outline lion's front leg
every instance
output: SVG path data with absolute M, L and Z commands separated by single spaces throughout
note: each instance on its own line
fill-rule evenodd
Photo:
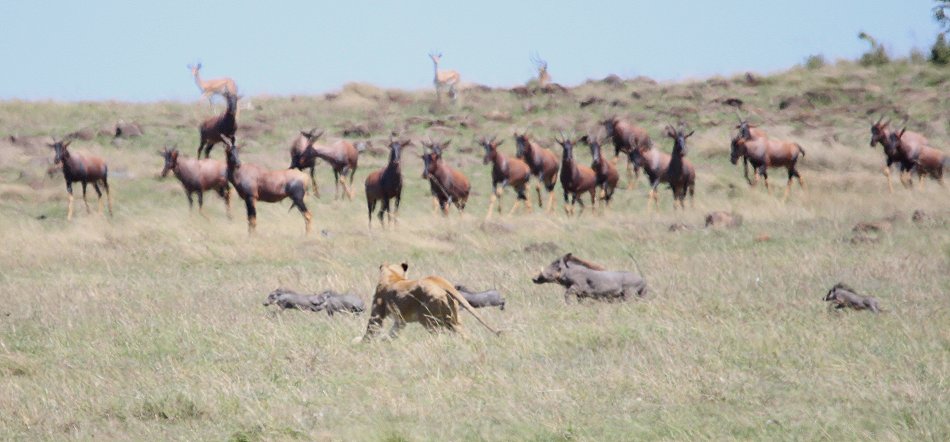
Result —
M 406 323 L 401 317 L 396 317 L 393 325 L 389 332 L 389 339 L 395 339 L 398 335 L 401 329 L 405 327 Z
M 386 304 L 382 299 L 374 299 L 370 317 L 368 323 L 367 328 L 362 340 L 363 342 L 367 342 L 372 338 L 378 335 L 381 330 L 383 321 L 387 315 L 388 311 Z

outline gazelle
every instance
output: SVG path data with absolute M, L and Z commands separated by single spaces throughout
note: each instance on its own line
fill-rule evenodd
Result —
M 449 98 L 455 101 L 457 97 L 457 88 L 460 82 L 460 74 L 454 70 L 439 70 L 439 63 L 442 56 L 441 52 L 436 54 L 430 53 L 428 54 L 434 65 L 434 84 L 436 89 L 437 101 L 441 102 L 441 94 L 443 89 L 448 88 L 448 92 Z
M 196 84 L 202 92 L 202 98 L 207 98 L 213 110 L 212 96 L 216 95 L 220 95 L 224 98 L 226 93 L 233 96 L 237 96 L 237 86 L 233 79 L 229 77 L 224 77 L 207 80 L 203 80 L 200 76 L 200 71 L 202 65 L 200 62 L 195 65 L 186 66 L 190 69 Z
M 534 64 L 538 72 L 537 79 L 538 85 L 543 88 L 549 84 L 551 80 L 550 76 L 548 72 L 548 64 L 545 60 L 541 59 L 537 53 L 535 53 L 531 56 L 531 60 Z

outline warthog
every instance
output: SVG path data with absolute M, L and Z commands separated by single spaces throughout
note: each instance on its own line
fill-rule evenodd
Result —
M 314 311 L 325 310 L 330 317 L 339 312 L 360 313 L 365 310 L 365 306 L 364 301 L 357 296 L 350 294 L 340 294 L 331 290 L 327 290 L 317 295 L 313 296 Z
M 881 312 L 876 298 L 859 295 L 854 289 L 847 285 L 839 282 L 829 290 L 823 300 L 831 303 L 828 308 L 834 307 L 835 309 L 850 308 L 857 310 L 869 310 L 875 313 Z
M 269 294 L 263 305 L 267 306 L 275 304 L 284 309 L 295 309 L 313 311 L 320 311 L 316 307 L 317 295 L 308 295 L 300 294 L 288 289 L 282 288 L 277 288 Z
M 472 306 L 476 308 L 499 306 L 500 310 L 504 310 L 506 302 L 502 295 L 498 291 L 493 289 L 480 292 L 477 292 L 460 285 L 456 285 L 455 287 Z
M 632 273 L 624 271 L 608 271 L 603 267 L 578 258 L 569 253 L 554 261 L 531 280 L 537 284 L 556 282 L 566 288 L 565 295 L 565 302 L 569 302 L 571 295 L 576 296 L 579 301 L 583 298 L 605 299 L 609 300 L 618 299 L 625 301 L 629 299 L 634 295 L 641 298 L 646 296 L 648 290 L 647 285 L 643 278 Z

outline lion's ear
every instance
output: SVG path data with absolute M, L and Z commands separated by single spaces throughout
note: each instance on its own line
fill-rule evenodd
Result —
M 407 271 L 409 266 L 408 263 L 404 262 L 401 265 L 402 268 L 405 273 Z

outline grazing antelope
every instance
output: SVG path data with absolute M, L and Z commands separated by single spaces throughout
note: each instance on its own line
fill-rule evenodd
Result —
M 451 100 L 455 101 L 458 93 L 457 88 L 460 82 L 460 74 L 454 70 L 440 70 L 438 66 L 442 56 L 442 52 L 436 54 L 430 53 L 428 54 L 434 65 L 434 84 L 436 89 L 437 101 L 441 103 L 441 94 L 443 89 L 448 88 L 448 95 Z
M 311 231 L 312 215 L 305 203 L 305 198 L 308 191 L 309 181 L 307 175 L 300 171 L 291 169 L 269 170 L 261 166 L 253 164 L 243 164 L 239 158 L 239 147 L 225 142 L 225 148 L 227 159 L 227 177 L 241 198 L 245 201 L 247 213 L 249 234 L 254 233 L 256 226 L 256 201 L 271 202 L 278 202 L 288 197 L 292 200 L 291 209 L 296 206 L 305 219 L 305 230 L 308 235 Z
M 803 192 L 805 188 L 802 179 L 796 167 L 798 159 L 805 157 L 805 151 L 798 143 L 768 139 L 763 131 L 753 132 L 749 126 L 748 122 L 740 120 L 739 133 L 732 139 L 730 160 L 733 165 L 737 164 L 739 158 L 743 157 L 744 175 L 748 183 L 752 186 L 756 184 L 760 175 L 763 177 L 766 189 L 770 193 L 767 170 L 770 167 L 786 167 L 788 174 L 788 179 L 783 199 L 787 200 L 793 180 L 796 177 Z M 753 180 L 748 177 L 748 162 L 753 165 Z M 753 135 L 752 139 L 746 136 Z
M 340 198 L 340 185 L 342 184 L 345 194 L 351 201 L 353 197 L 352 184 L 358 164 L 359 151 L 353 144 L 345 140 L 339 140 L 329 145 L 316 144 L 316 140 L 324 132 L 310 136 L 304 149 L 299 156 L 295 158 L 292 152 L 291 168 L 302 168 L 294 164 L 309 165 L 312 173 L 316 157 L 325 161 L 331 166 L 334 174 L 335 194 L 334 199 Z M 317 191 L 316 181 L 314 181 L 314 191 Z M 345 180 L 349 175 L 349 183 Z M 301 132 L 306 137 L 307 132 Z M 312 130 L 309 134 L 313 134 Z
M 207 119 L 199 126 L 200 140 L 197 155 L 199 159 L 203 150 L 204 152 L 204 157 L 208 158 L 211 150 L 214 145 L 220 142 L 231 145 L 235 145 L 235 135 L 237 128 L 236 115 L 239 96 L 225 92 L 225 96 L 228 104 L 227 108 L 223 114 Z
M 193 199 L 192 194 L 197 193 L 199 212 L 204 217 L 203 206 L 203 192 L 214 189 L 225 201 L 227 217 L 231 218 L 230 189 L 228 179 L 226 162 L 210 159 L 201 159 L 181 158 L 178 148 L 169 149 L 166 147 L 157 153 L 164 158 L 164 167 L 161 173 L 162 178 L 166 177 L 171 170 L 183 187 L 189 203 L 189 208 L 193 209 Z
M 428 150 L 423 153 L 422 158 L 424 163 L 422 178 L 428 180 L 430 184 L 430 191 L 434 199 L 434 203 L 439 207 L 444 215 L 448 215 L 447 203 L 452 202 L 461 213 L 464 209 L 470 192 L 470 183 L 466 176 L 459 171 L 446 164 L 442 159 L 442 155 L 449 146 L 451 140 L 443 142 L 423 142 L 424 147 Z
M 531 173 L 536 179 L 535 186 L 539 207 L 543 207 L 541 192 L 542 183 L 548 192 L 548 212 L 553 211 L 554 205 L 554 190 L 558 177 L 558 173 L 560 166 L 556 154 L 548 149 L 543 147 L 526 133 L 518 134 L 517 131 L 514 135 L 517 148 L 516 157 L 524 162 L 529 166 Z
M 913 163 L 912 170 L 916 170 L 919 180 L 922 186 L 924 176 L 930 176 L 942 184 L 943 169 L 950 161 L 950 157 L 939 150 L 926 145 L 920 146 L 918 155 L 916 159 Z M 894 153 L 903 151 L 907 148 L 903 147 L 904 139 L 907 135 L 906 128 L 904 128 L 899 132 L 891 132 L 884 144 L 886 153 Z
M 596 210 L 596 201 L 597 179 L 594 170 L 588 167 L 577 164 L 573 156 L 573 148 L 577 141 L 564 137 L 562 133 L 560 138 L 555 138 L 556 142 L 561 145 L 563 149 L 560 172 L 560 180 L 563 191 L 565 205 L 564 209 L 566 214 L 573 215 L 574 211 L 574 204 L 579 202 L 581 206 L 581 214 L 585 207 L 581 195 L 587 191 L 590 195 L 592 210 Z
M 499 214 L 502 210 L 501 198 L 505 187 L 510 186 L 515 189 L 518 198 L 509 211 L 510 216 L 522 202 L 530 210 L 530 202 L 526 195 L 526 185 L 530 175 L 530 168 L 524 161 L 514 158 L 509 158 L 497 149 L 505 140 L 497 140 L 494 135 L 491 139 L 483 137 L 477 141 L 486 150 L 483 159 L 483 164 L 492 164 L 492 190 L 488 210 L 484 220 L 488 220 L 491 216 L 493 208 L 497 201 Z
M 900 136 L 901 142 L 898 149 L 889 152 L 887 144 L 891 132 L 887 128 L 891 120 L 883 121 L 883 115 L 879 120 L 871 125 L 871 133 L 870 148 L 879 143 L 884 149 L 886 163 L 883 170 L 887 180 L 889 191 L 893 194 L 893 187 L 891 183 L 891 167 L 894 163 L 898 163 L 900 167 L 900 182 L 911 189 L 913 185 L 912 179 L 905 181 L 905 174 L 910 174 L 920 153 L 921 148 L 929 145 L 928 139 L 922 135 L 915 132 L 907 132 Z
M 87 213 L 91 213 L 86 199 L 87 185 L 91 182 L 98 196 L 98 212 L 102 212 L 102 193 L 99 186 L 101 182 L 107 196 L 109 214 L 112 215 L 112 199 L 107 179 L 108 173 L 108 165 L 103 158 L 88 154 L 70 152 L 68 148 L 72 140 L 57 141 L 54 138 L 54 143 L 48 145 L 55 151 L 54 166 L 61 166 L 65 180 L 68 194 L 68 203 L 67 220 L 71 220 L 73 213 L 73 194 L 72 183 L 77 181 L 82 183 L 83 199 Z
M 225 77 L 207 80 L 202 80 L 200 76 L 201 62 L 194 65 L 188 65 L 194 78 L 196 84 L 202 92 L 202 98 L 207 98 L 209 101 L 209 106 L 213 107 L 212 98 L 215 94 L 227 98 L 228 94 L 235 96 L 237 95 L 237 86 L 233 79 Z
M 652 145 L 652 141 L 647 131 L 624 120 L 619 119 L 616 115 L 602 121 L 601 125 L 605 128 L 607 137 L 609 137 L 613 143 L 615 148 L 615 158 L 622 152 L 628 155 L 627 170 L 628 190 L 634 188 L 639 177 L 640 173 L 640 166 L 634 161 L 635 151 L 638 146 L 645 146 L 648 150 Z
M 310 143 L 316 140 L 323 135 L 324 131 L 322 130 L 318 132 L 315 127 L 309 131 L 305 131 L 301 130 L 291 143 L 290 151 L 291 163 L 289 168 L 303 171 L 304 169 L 309 168 L 309 173 L 313 186 L 314 196 L 320 197 L 317 184 L 314 173 L 316 162 L 315 157 L 309 158 L 305 161 L 302 155 Z
M 593 160 L 591 167 L 594 171 L 596 176 L 596 185 L 600 190 L 599 198 L 604 201 L 605 211 L 610 202 L 619 180 L 619 174 L 614 164 L 603 157 L 601 148 L 606 139 L 591 135 L 589 135 L 582 138 L 590 147 Z
M 535 53 L 531 56 L 531 60 L 534 64 L 538 72 L 537 79 L 538 84 L 542 89 L 546 86 L 551 82 L 551 78 L 548 72 L 548 64 L 545 60 L 541 59 L 537 53 Z
M 390 224 L 395 224 L 394 212 L 398 215 L 402 189 L 402 179 L 400 162 L 401 152 L 404 147 L 413 145 L 411 140 L 391 137 L 388 146 L 391 151 L 387 165 L 369 174 L 365 181 L 365 188 L 370 229 L 372 224 L 372 215 L 378 201 L 383 201 L 378 216 L 381 226 L 385 228 L 384 219 L 384 214 L 388 214 Z M 395 211 L 390 211 L 390 201 L 395 198 Z

